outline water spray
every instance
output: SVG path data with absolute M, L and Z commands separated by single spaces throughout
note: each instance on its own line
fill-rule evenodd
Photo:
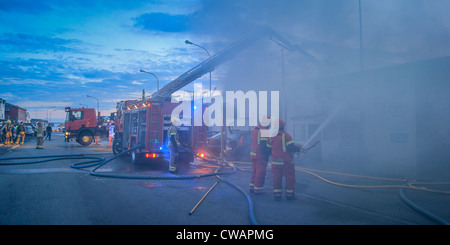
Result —
M 320 125 L 309 138 L 306 142 L 305 145 L 305 146 L 309 144 L 325 127 L 329 125 L 329 124 L 339 112 L 343 109 L 346 104 L 347 101 L 344 101 L 333 110 L 331 114 L 328 115 L 328 116 Z

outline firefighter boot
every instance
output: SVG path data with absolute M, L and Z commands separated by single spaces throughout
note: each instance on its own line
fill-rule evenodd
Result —
M 263 187 L 259 187 L 255 186 L 254 189 L 254 194 L 259 195 L 264 194 L 265 192 Z
M 286 199 L 289 201 L 297 200 L 297 196 L 296 198 L 294 190 L 286 190 Z
M 254 184 L 252 183 L 250 183 L 249 187 L 249 191 L 250 193 L 254 193 Z

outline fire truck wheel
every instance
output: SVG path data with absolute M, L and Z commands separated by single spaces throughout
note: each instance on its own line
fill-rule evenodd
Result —
M 86 131 L 85 131 L 81 133 L 78 139 L 78 141 L 81 145 L 86 146 L 90 145 L 91 144 L 93 140 L 93 136 L 90 132 Z
M 116 155 L 122 152 L 121 145 L 121 141 L 119 137 L 115 137 L 117 138 L 114 138 L 112 150 L 114 155 Z

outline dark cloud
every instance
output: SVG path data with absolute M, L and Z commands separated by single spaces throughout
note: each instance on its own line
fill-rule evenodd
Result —
M 131 1 L 115 0 L 63 0 L 65 1 L 57 0 L 2 0 L 0 3 L 0 11 L 19 13 L 28 14 L 40 14 L 48 12 L 57 10 L 61 8 L 79 8 L 89 12 L 94 11 L 102 10 L 107 9 L 110 11 L 116 10 L 133 9 L 144 4 L 149 3 L 149 0 L 135 0 Z
M 50 11 L 54 8 L 51 7 L 51 1 L 44 1 L 24 0 L 3 0 L 5 1 L 0 1 L 0 11 L 11 12 L 16 12 L 30 14 L 39 14 L 45 12 Z
M 187 24 L 189 20 L 190 15 L 172 15 L 165 13 L 161 13 L 151 13 L 143 14 L 135 18 L 135 26 L 143 29 L 144 30 L 154 31 L 171 32 L 183 32 L 188 30 L 188 26 Z

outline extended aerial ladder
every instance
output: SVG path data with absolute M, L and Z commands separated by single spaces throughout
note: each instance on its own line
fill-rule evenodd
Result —
M 183 74 L 156 92 L 152 94 L 150 101 L 159 101 L 168 99 L 172 94 L 207 73 L 211 72 L 225 62 L 233 58 L 235 55 L 261 39 L 268 36 L 273 41 L 285 49 L 299 52 L 312 62 L 318 62 L 315 58 L 303 49 L 298 44 L 293 44 L 268 27 L 265 27 L 260 30 L 247 37 L 237 41 L 231 45 L 212 56 Z

